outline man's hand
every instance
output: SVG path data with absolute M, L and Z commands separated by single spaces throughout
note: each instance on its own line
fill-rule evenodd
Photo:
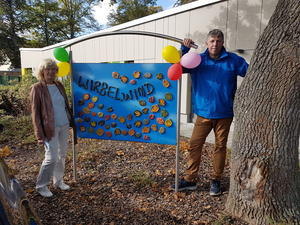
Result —
M 186 38 L 183 40 L 183 45 L 189 48 L 191 48 L 191 45 L 195 43 L 194 42 L 192 39 Z

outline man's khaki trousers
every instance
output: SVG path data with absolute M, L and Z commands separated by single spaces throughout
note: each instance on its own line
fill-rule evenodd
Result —
M 215 119 L 207 119 L 203 117 L 197 116 L 192 135 L 190 141 L 188 163 L 188 167 L 186 171 L 184 179 L 190 182 L 196 182 L 198 176 L 199 166 L 201 161 L 202 149 L 203 145 L 205 142 L 206 138 L 212 129 L 213 129 L 215 136 L 215 146 L 213 154 L 213 171 L 211 179 L 219 180 L 221 177 L 224 169 L 226 157 L 226 146 L 229 132 L 230 128 L 233 118 Z

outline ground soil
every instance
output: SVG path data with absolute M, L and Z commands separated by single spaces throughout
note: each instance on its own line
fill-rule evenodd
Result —
M 81 139 L 76 147 L 77 153 L 77 178 L 74 182 L 72 160 L 72 147 L 70 149 L 66 163 L 66 173 L 65 180 L 72 188 L 66 192 L 49 186 L 54 195 L 50 198 L 43 198 L 35 190 L 35 182 L 43 157 L 43 150 L 35 145 L 11 147 L 13 154 L 4 160 L 17 171 L 16 175 L 26 192 L 31 204 L 44 225 L 95 225 L 106 224 L 110 225 L 125 224 L 168 224 L 234 224 L 247 225 L 241 221 L 226 215 L 224 207 L 229 188 L 229 161 L 227 163 L 222 184 L 223 194 L 219 197 L 209 197 L 209 175 L 211 171 L 211 165 L 210 156 L 213 148 L 211 144 L 206 143 L 203 149 L 203 156 L 199 174 L 199 183 L 196 191 L 191 191 L 175 193 L 170 187 L 175 182 L 175 161 L 176 147 L 169 145 L 150 144 L 134 142 L 125 142 L 101 140 Z M 181 138 L 180 147 L 180 158 L 179 173 L 183 174 L 186 163 L 188 138 Z

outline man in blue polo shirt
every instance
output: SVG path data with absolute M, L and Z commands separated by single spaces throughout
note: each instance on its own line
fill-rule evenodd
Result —
M 206 44 L 207 48 L 205 52 L 201 54 L 202 61 L 200 65 L 193 69 L 187 69 L 183 71 L 191 74 L 192 84 L 192 95 L 193 111 L 197 116 L 190 142 L 189 151 L 188 166 L 184 178 L 180 180 L 178 190 L 196 190 L 196 180 L 197 180 L 203 145 L 209 133 L 213 129 L 215 136 L 215 148 L 213 154 L 213 170 L 211 176 L 211 180 L 210 195 L 216 196 L 221 194 L 220 179 L 224 170 L 226 155 L 226 146 L 229 132 L 233 117 L 233 103 L 234 97 L 237 87 L 237 76 L 245 76 L 248 66 L 247 62 L 241 57 L 233 53 L 227 52 L 223 45 L 224 43 L 224 36 L 221 30 L 215 29 L 208 33 Z M 184 39 L 181 49 L 183 54 L 188 52 L 193 41 L 190 39 Z

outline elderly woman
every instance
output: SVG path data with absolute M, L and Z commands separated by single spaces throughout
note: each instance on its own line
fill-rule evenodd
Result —
M 42 197 L 49 197 L 54 196 L 47 186 L 50 182 L 52 177 L 54 186 L 59 188 L 62 190 L 67 190 L 71 187 L 64 183 L 63 179 L 65 168 L 65 160 L 66 156 L 69 132 L 69 125 L 73 120 L 66 93 L 62 83 L 56 80 L 58 69 L 56 62 L 51 59 L 45 59 L 40 65 L 37 71 L 37 75 L 39 82 L 33 85 L 30 94 L 31 99 L 32 119 L 35 135 L 40 145 L 44 145 L 45 151 L 45 156 L 43 161 L 37 178 L 36 189 Z

